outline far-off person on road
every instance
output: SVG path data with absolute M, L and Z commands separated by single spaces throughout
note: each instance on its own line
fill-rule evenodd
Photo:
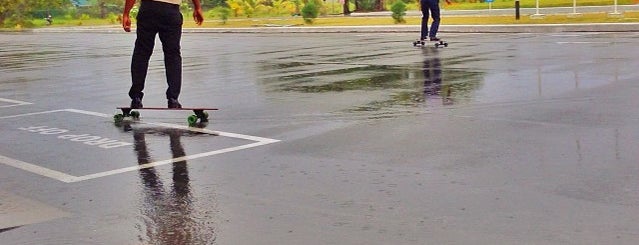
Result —
M 136 39 L 131 64 L 132 85 L 129 91 L 129 96 L 131 99 L 131 108 L 142 108 L 143 91 L 149 63 L 154 47 L 156 34 L 158 34 L 161 41 L 164 54 L 164 59 L 168 88 L 166 92 L 166 96 L 168 103 L 168 108 L 182 108 L 178 100 L 181 88 L 182 76 L 182 60 L 180 47 L 183 19 L 180 9 L 181 0 L 141 0 L 140 7 L 136 19 Z M 125 0 L 125 5 L 122 20 L 122 26 L 126 32 L 131 32 L 131 20 L 129 14 L 134 5 L 136 0 Z M 197 25 L 201 25 L 204 20 L 200 0 L 191 0 L 194 6 L 193 17 Z
M 428 38 L 431 41 L 441 41 L 437 38 L 437 34 L 440 22 L 440 13 L 439 0 L 420 0 L 421 9 L 422 13 L 421 28 L 421 36 L 420 41 L 427 41 Z M 433 21 L 430 30 L 428 28 L 429 11 L 432 17 Z M 450 0 L 445 0 L 447 4 L 451 4 Z

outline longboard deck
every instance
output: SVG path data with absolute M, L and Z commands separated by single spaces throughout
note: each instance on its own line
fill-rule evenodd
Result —
M 438 48 L 441 47 L 448 47 L 448 43 L 446 41 L 442 40 L 436 41 L 418 40 L 413 42 L 413 46 L 415 47 L 420 46 L 418 47 L 423 47 L 428 45 L 428 43 L 434 44 L 434 46 Z
M 128 118 L 139 119 L 140 115 L 139 110 L 151 110 L 174 111 L 193 111 L 194 115 L 188 116 L 187 120 L 190 126 L 194 124 L 199 120 L 201 122 L 208 122 L 209 114 L 204 111 L 208 111 L 219 110 L 216 108 L 194 107 L 173 108 L 161 107 L 145 107 L 141 108 L 121 107 L 115 107 L 123 112 L 113 116 L 116 123 L 122 122 L 123 118 Z
M 121 109 L 130 110 L 204 110 L 218 110 L 218 108 L 214 108 L 194 107 L 190 107 L 176 108 L 156 107 L 146 107 L 140 108 L 122 107 L 116 107 L 116 109 L 118 109 L 123 110 Z

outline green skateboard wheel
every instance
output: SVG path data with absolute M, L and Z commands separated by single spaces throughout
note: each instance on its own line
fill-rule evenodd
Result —
M 192 115 L 188 117 L 187 120 L 189 124 L 189 125 L 193 125 L 194 124 L 197 122 L 198 118 L 196 115 Z
M 123 121 L 124 115 L 122 114 L 118 114 L 120 113 L 116 114 L 113 116 L 114 122 L 118 123 Z
M 140 112 L 138 111 L 131 111 L 130 114 L 130 116 L 136 119 L 139 119 L 140 115 Z

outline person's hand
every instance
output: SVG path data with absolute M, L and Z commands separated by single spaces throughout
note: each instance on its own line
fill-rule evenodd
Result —
M 130 32 L 131 30 L 131 20 L 129 15 L 128 14 L 124 14 L 122 18 L 122 26 L 125 32 Z
M 201 8 L 196 8 L 195 10 L 194 8 L 193 17 L 195 22 L 198 26 L 202 24 L 204 20 L 203 13 Z

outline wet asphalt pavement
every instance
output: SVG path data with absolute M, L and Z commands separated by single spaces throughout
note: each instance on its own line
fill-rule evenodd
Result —
M 184 83 L 180 100 L 184 106 L 218 107 L 207 126 L 187 127 L 185 111 L 141 111 L 142 120 L 113 124 L 114 107 L 128 105 L 129 65 L 134 35 L 121 33 L 1 33 L 0 44 L 0 244 L 566 244 L 637 244 L 639 240 L 639 125 L 639 63 L 638 33 L 474 34 L 449 34 L 449 48 L 412 47 L 414 33 L 372 34 L 234 34 L 186 33 L 183 38 Z M 147 106 L 165 106 L 165 81 L 159 42 L 151 62 L 143 104 Z

